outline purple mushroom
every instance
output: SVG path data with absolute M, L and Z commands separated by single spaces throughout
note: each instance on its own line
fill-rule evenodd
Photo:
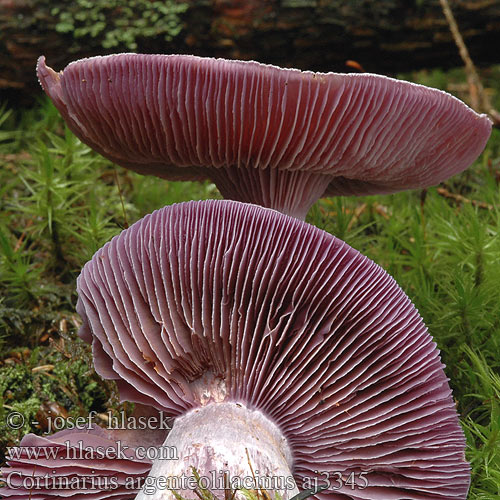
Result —
M 483 150 L 491 131 L 491 123 L 486 115 L 479 115 L 453 96 L 438 90 L 373 74 L 346 74 L 305 72 L 256 63 L 178 55 L 119 54 L 75 61 L 58 74 L 47 66 L 43 56 L 39 59 L 37 70 L 40 82 L 74 133 L 84 142 L 115 163 L 138 172 L 175 180 L 212 180 L 225 198 L 263 205 L 303 219 L 311 205 L 321 196 L 387 193 L 434 185 L 467 168 Z
M 464 457 L 465 441 L 439 353 L 415 307 L 393 279 L 379 266 L 332 235 L 296 219 L 259 206 L 229 201 L 207 201 L 173 205 L 148 215 L 108 243 L 86 264 L 78 280 L 78 311 L 84 321 L 79 335 L 92 344 L 96 369 L 103 378 L 116 380 L 122 399 L 150 405 L 176 418 L 162 447 L 176 449 L 178 460 L 154 460 L 148 480 L 153 489 L 139 491 L 136 500 L 173 498 L 169 487 L 193 499 L 190 484 L 182 481 L 196 469 L 207 487 L 216 492 L 226 485 L 250 487 L 246 480 L 255 477 L 253 485 L 280 492 L 286 500 L 302 488 L 328 487 L 316 496 L 321 499 L 466 499 L 471 471 Z
M 136 454 L 136 449 L 123 441 L 123 435 L 119 439 L 110 435 L 109 431 L 96 426 L 85 429 L 62 430 L 50 436 L 43 437 L 32 434 L 24 436 L 19 447 L 11 448 L 7 460 L 9 465 L 1 470 L 1 478 L 5 483 L 5 487 L 0 489 L 0 496 L 12 500 L 48 500 L 66 498 L 70 500 L 129 500 L 135 496 L 142 486 L 151 469 L 151 461 L 142 454 Z

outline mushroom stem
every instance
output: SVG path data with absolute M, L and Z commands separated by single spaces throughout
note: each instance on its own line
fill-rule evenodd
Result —
M 244 202 L 251 202 L 265 207 L 274 209 L 304 221 L 307 213 L 311 207 L 325 192 L 333 176 L 313 172 L 293 170 L 281 170 L 274 168 L 242 168 L 235 166 L 231 167 L 210 168 L 208 175 L 215 184 L 224 198 Z
M 277 426 L 258 410 L 252 410 L 239 403 L 231 402 L 223 403 L 211 403 L 206 406 L 194 409 L 176 419 L 170 432 L 164 443 L 162 454 L 164 458 L 169 455 L 166 451 L 172 451 L 171 459 L 163 459 L 155 461 L 143 488 L 137 496 L 135 500 L 156 500 L 175 499 L 170 490 L 174 490 L 185 498 L 193 498 L 193 490 L 197 488 L 209 490 L 219 498 L 227 497 L 222 490 L 228 491 L 230 496 L 234 490 L 243 489 L 268 491 L 274 499 L 274 491 L 278 491 L 284 500 L 299 493 L 291 471 L 292 454 L 286 439 Z M 193 467 L 200 476 L 198 484 L 194 478 Z

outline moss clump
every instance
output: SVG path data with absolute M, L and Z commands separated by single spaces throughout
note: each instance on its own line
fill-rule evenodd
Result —
M 70 45 L 66 48 L 71 52 L 78 52 L 86 49 L 89 45 L 94 48 L 108 49 L 134 50 L 138 49 L 138 40 L 159 39 L 169 42 L 179 35 L 183 27 L 181 16 L 190 6 L 186 3 L 169 0 L 163 1 L 131 0 L 124 2 L 120 0 L 86 0 L 64 1 L 32 0 L 22 16 L 14 16 L 8 23 L 8 27 L 16 27 L 33 32 L 41 28 L 37 25 L 42 22 L 46 31 L 54 31 L 68 35 Z
M 11 351 L 0 367 L 0 453 L 4 455 L 7 447 L 17 444 L 24 434 L 31 432 L 42 434 L 48 430 L 50 420 L 59 417 L 58 425 L 70 417 L 87 416 L 90 411 L 105 411 L 111 392 L 111 386 L 100 379 L 91 367 L 90 354 L 87 347 L 78 342 L 68 348 L 61 349 L 60 344 L 55 344 L 51 347 L 41 347 L 30 350 L 26 348 Z

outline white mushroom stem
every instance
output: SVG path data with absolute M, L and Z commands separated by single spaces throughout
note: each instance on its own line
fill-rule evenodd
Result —
M 170 489 L 175 490 L 185 498 L 196 498 L 193 490 L 198 486 L 192 472 L 194 467 L 200 476 L 198 487 L 208 489 L 219 498 L 224 498 L 224 488 L 233 490 L 241 488 L 252 490 L 265 490 L 274 498 L 274 491 L 278 491 L 283 499 L 289 499 L 298 492 L 291 470 L 292 457 L 289 445 L 278 427 L 259 411 L 249 409 L 239 403 L 211 403 L 206 406 L 195 409 L 176 419 L 170 432 L 163 445 L 165 457 L 169 455 L 166 451 L 173 451 L 176 459 L 155 461 L 144 488 L 137 495 L 136 500 L 176 500 Z

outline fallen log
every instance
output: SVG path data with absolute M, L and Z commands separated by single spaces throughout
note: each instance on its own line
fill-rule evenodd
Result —
M 367 71 L 393 75 L 399 72 L 423 68 L 460 66 L 462 62 L 438 0 L 383 0 L 375 2 L 368 0 L 236 0 L 187 0 L 185 11 L 179 17 L 179 32 L 168 42 L 161 36 L 138 36 L 136 51 L 155 53 L 188 53 L 240 59 L 252 59 L 274 64 L 318 71 L 353 71 L 345 65 L 347 60 L 356 61 Z M 99 36 L 76 38 L 74 32 L 61 32 L 57 17 L 53 15 L 55 6 L 63 13 L 69 2 L 62 0 L 0 0 L 0 92 L 9 90 L 12 95 L 38 96 L 38 86 L 34 76 L 36 58 L 43 52 L 53 68 L 61 68 L 70 60 L 92 55 L 131 50 L 125 44 L 105 49 Z M 499 62 L 498 51 L 500 44 L 500 0 L 456 0 L 450 3 L 464 40 L 476 65 L 487 65 Z M 120 5 L 129 3 L 117 1 L 109 19 L 118 19 L 124 15 Z

